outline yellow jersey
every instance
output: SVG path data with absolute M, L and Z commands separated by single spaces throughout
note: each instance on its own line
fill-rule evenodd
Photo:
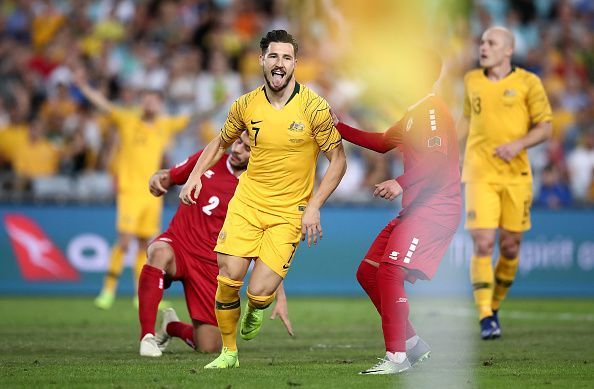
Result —
M 319 151 L 329 152 L 341 143 L 341 136 L 334 126 L 328 103 L 309 88 L 296 83 L 293 93 L 283 109 L 276 109 L 270 103 L 266 95 L 264 85 L 242 96 L 233 103 L 221 132 L 221 138 L 229 144 L 239 137 L 244 130 L 248 131 L 251 143 L 251 151 L 247 171 L 241 175 L 234 197 L 252 207 L 271 214 L 292 217 L 301 215 L 313 192 L 316 164 Z
M 464 79 L 465 92 L 464 97 L 464 115 L 470 119 L 470 125 L 463 167 L 462 182 L 485 182 L 506 184 L 532 182 L 532 174 L 526 150 L 522 151 L 508 163 L 493 154 L 498 146 L 521 138 L 526 135 L 530 128 L 539 123 L 552 120 L 552 111 L 541 81 L 535 74 L 515 66 L 509 75 L 498 81 L 492 81 L 488 79 L 483 69 L 476 69 L 467 73 Z
M 161 167 L 164 152 L 173 135 L 188 126 L 189 116 L 181 116 L 172 117 L 164 116 L 158 116 L 151 122 L 143 121 L 139 112 L 130 110 L 118 109 L 111 110 L 110 117 L 117 127 L 120 137 L 120 142 L 115 169 L 119 192 L 125 194 L 131 194 L 137 196 L 142 196 L 148 193 L 148 181 L 152 174 Z
M 18 152 L 14 159 L 14 170 L 18 175 L 29 178 L 45 177 L 57 174 L 59 170 L 61 151 L 49 141 L 43 138 L 33 143 L 27 138 Z
M 26 145 L 28 141 L 29 128 L 27 124 L 10 124 L 0 130 L 0 160 L 4 159 L 13 165 L 18 154 Z

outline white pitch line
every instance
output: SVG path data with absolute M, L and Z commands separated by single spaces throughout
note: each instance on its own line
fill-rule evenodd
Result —
M 501 316 L 505 318 L 529 320 L 548 320 L 571 321 L 594 321 L 594 313 L 585 313 L 559 312 L 554 313 L 550 312 L 547 313 L 539 312 L 504 310 Z M 411 311 L 414 313 L 418 313 L 430 315 L 444 315 L 460 317 L 472 317 L 476 316 L 476 312 L 474 309 L 462 308 L 461 307 L 445 309 L 435 308 L 421 307 L 417 309 L 413 307 Z

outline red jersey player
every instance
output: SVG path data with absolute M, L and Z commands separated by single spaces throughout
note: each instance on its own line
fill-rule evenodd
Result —
M 160 357 L 172 337 L 179 337 L 193 348 L 202 352 L 215 352 L 221 349 L 221 338 L 214 311 L 214 306 L 218 272 L 217 257 L 213 249 L 226 215 L 228 203 L 233 196 L 237 185 L 239 175 L 246 170 L 250 152 L 250 140 L 245 132 L 232 146 L 231 154 L 221 159 L 202 176 L 202 189 L 196 201 L 199 206 L 191 206 L 180 204 L 167 230 L 151 243 L 147 251 L 148 259 L 142 270 L 139 282 L 139 316 L 141 327 L 140 356 Z M 155 324 L 158 306 L 163 294 L 164 285 L 169 280 L 180 280 L 183 284 L 187 307 L 192 321 L 192 325 L 180 322 L 174 310 L 170 308 L 164 311 L 162 329 L 155 335 Z M 181 185 L 185 183 L 201 153 L 200 151 L 170 170 L 160 170 L 151 177 L 149 187 L 152 194 L 160 197 L 173 185 Z M 292 335 L 292 328 L 287 316 L 286 299 L 282 285 L 277 292 L 277 304 L 272 317 L 279 316 Z
M 417 102 L 409 107 L 402 119 L 384 133 L 370 133 L 358 130 L 340 122 L 334 117 L 339 131 L 345 140 L 375 151 L 384 153 L 395 148 L 401 149 L 404 159 L 404 174 L 397 178 L 377 184 L 374 194 L 390 201 L 402 194 L 403 210 L 378 234 L 357 270 L 357 279 L 374 304 L 381 317 L 386 350 L 386 355 L 378 364 L 360 374 L 397 374 L 428 357 L 430 352 L 428 345 L 417 336 L 409 320 L 409 307 L 404 285 L 405 280 L 413 283 L 417 278 L 431 280 L 454 235 L 460 220 L 461 207 L 459 159 L 454 122 L 444 102 L 432 93 L 426 94 L 441 72 L 441 59 L 431 52 L 424 55 L 427 62 L 435 65 L 429 67 L 433 74 L 428 74 L 427 85 L 418 89 L 424 93 L 408 92 L 410 102 Z

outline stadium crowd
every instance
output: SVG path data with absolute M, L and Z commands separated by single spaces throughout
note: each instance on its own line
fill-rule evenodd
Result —
M 287 29 L 298 37 L 301 44 L 297 79 L 315 89 L 333 105 L 364 126 L 369 114 L 352 95 L 346 83 L 324 66 L 329 57 L 321 52 L 329 48 L 315 40 L 323 31 L 322 11 L 332 3 L 324 0 L 317 6 L 292 0 L 168 0 L 160 1 L 104 0 L 69 1 L 63 0 L 7 0 L 0 3 L 0 201 L 50 200 L 55 201 L 110 201 L 113 197 L 115 181 L 111 175 L 117 162 L 118 139 L 107 117 L 92 109 L 72 83 L 72 67 L 84 65 L 92 84 L 112 100 L 133 109 L 139 92 L 146 89 L 162 91 L 167 112 L 173 114 L 199 111 L 203 119 L 179 135 L 168 150 L 165 165 L 179 162 L 209 141 L 222 125 L 231 104 L 238 96 L 258 86 L 261 81 L 260 69 L 255 59 L 259 54 L 258 42 L 263 32 L 273 29 Z M 552 209 L 594 205 L 594 3 L 587 0 L 473 0 L 452 26 L 448 35 L 447 67 L 452 80 L 452 110 L 459 115 L 461 111 L 463 73 L 476 65 L 480 35 L 488 26 L 496 24 L 508 26 L 516 36 L 516 64 L 536 73 L 543 81 L 553 108 L 553 140 L 529 151 L 535 178 L 535 205 Z M 370 199 L 369 188 L 387 178 L 396 176 L 402 168 L 398 155 L 391 156 L 392 163 L 373 153 L 350 147 L 347 174 L 333 197 L 334 201 L 364 202 Z

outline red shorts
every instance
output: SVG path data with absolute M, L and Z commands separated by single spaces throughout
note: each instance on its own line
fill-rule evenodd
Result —
M 180 280 L 183 284 L 186 303 L 191 318 L 200 322 L 213 325 L 218 326 L 215 314 L 215 296 L 217 288 L 217 284 L 218 266 L 207 260 L 201 258 L 191 257 L 184 248 L 176 239 L 175 235 L 168 230 L 155 239 L 155 241 L 161 241 L 170 245 L 174 251 L 176 267 L 176 273 L 172 280 Z
M 391 263 L 409 269 L 407 280 L 413 283 L 418 279 L 430 280 L 434 275 L 456 231 L 445 227 L 424 218 L 412 215 L 394 218 L 378 235 L 364 257 L 377 263 L 384 262 Z

